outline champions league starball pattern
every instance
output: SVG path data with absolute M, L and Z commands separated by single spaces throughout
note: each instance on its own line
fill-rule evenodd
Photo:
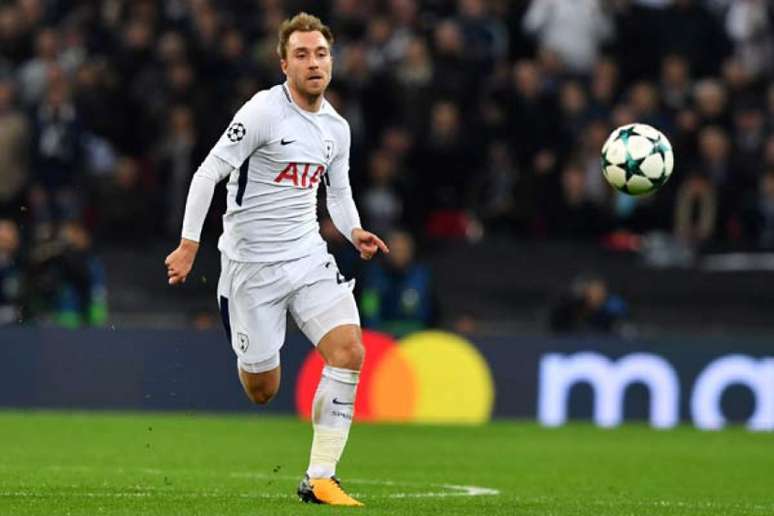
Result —
M 674 165 L 674 156 L 671 144 L 664 134 L 649 125 L 636 123 L 623 126 L 613 131 L 602 148 L 601 165 L 604 177 L 613 187 L 624 193 L 637 196 L 652 193 L 664 185 L 671 175 Z

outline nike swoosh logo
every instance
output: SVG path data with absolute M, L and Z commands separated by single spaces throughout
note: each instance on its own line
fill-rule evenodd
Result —
M 340 401 L 336 398 L 335 398 L 331 401 L 336 405 L 352 405 L 355 403 L 353 402 L 344 402 Z
M 296 141 L 297 140 L 289 140 L 287 141 L 283 138 L 280 143 L 281 143 L 282 146 L 287 145 Z

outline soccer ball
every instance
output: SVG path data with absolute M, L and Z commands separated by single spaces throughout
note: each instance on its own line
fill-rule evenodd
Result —
M 646 124 L 635 123 L 619 127 L 612 132 L 602 148 L 601 164 L 604 177 L 617 190 L 634 196 L 649 194 L 659 189 L 670 178 L 674 164 L 674 155 L 670 142 L 661 132 Z

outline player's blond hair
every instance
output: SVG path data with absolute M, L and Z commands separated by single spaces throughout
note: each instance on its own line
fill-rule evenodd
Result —
M 283 21 L 279 28 L 278 35 L 277 53 L 281 59 L 287 59 L 287 47 L 290 36 L 295 32 L 307 32 L 318 31 L 324 36 L 327 41 L 329 46 L 333 46 L 334 38 L 332 32 L 318 17 L 305 12 L 301 12 L 293 17 Z

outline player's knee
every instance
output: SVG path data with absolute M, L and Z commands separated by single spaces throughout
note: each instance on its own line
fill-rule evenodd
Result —
M 360 370 L 362 366 L 365 356 L 365 349 L 360 339 L 352 338 L 344 341 L 337 345 L 331 354 L 329 365 L 342 368 L 354 370 Z
M 277 389 L 266 385 L 252 385 L 250 386 L 246 386 L 245 391 L 249 399 L 254 403 L 258 405 L 266 405 L 273 399 L 277 392 Z

